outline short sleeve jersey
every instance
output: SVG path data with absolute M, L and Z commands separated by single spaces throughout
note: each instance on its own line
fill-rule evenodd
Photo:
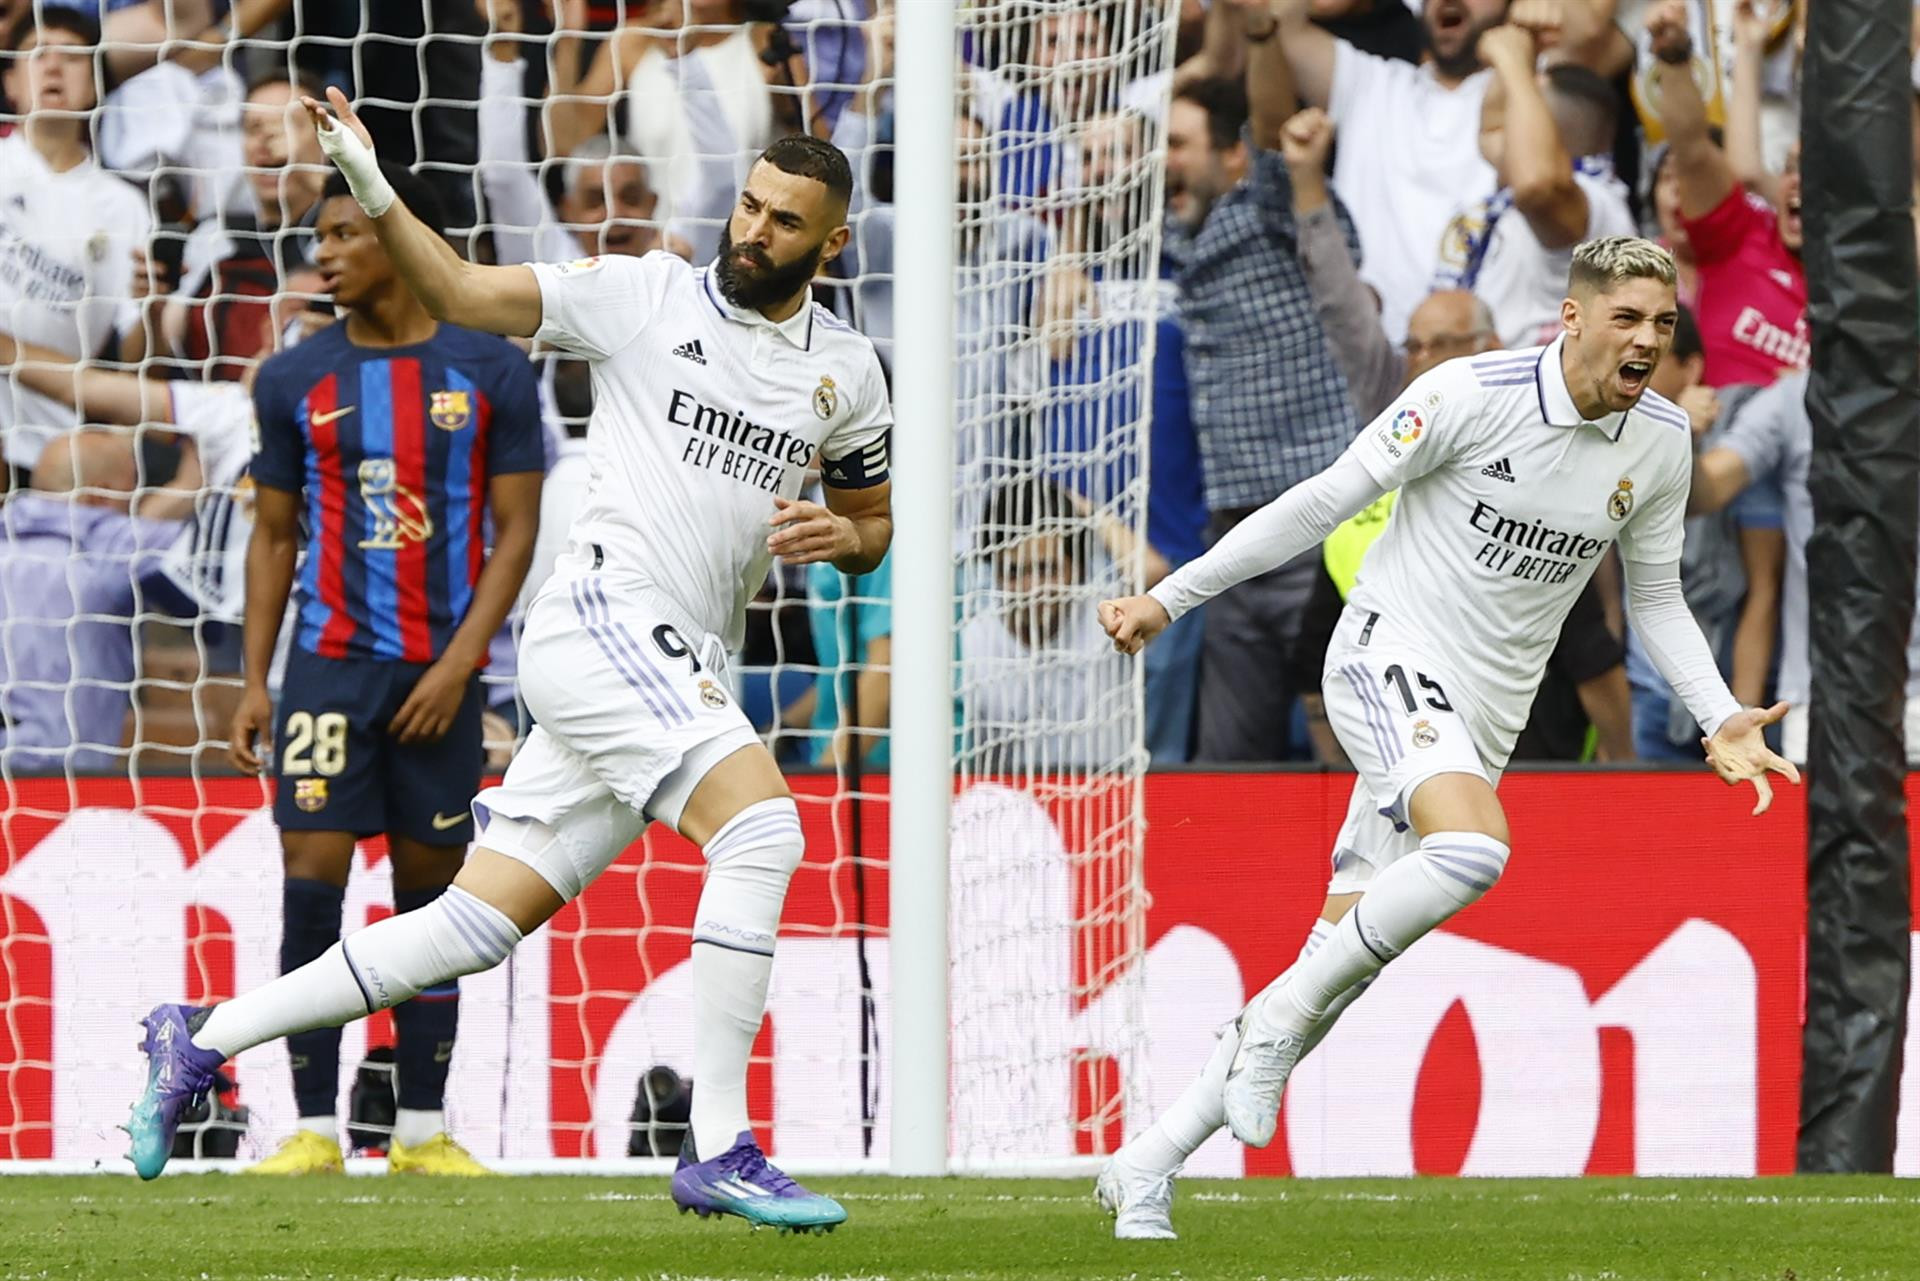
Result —
M 701 627 L 736 649 L 743 639 L 746 605 L 764 582 L 772 560 L 766 543 L 776 496 L 794 500 L 817 453 L 825 486 L 853 490 L 886 482 L 892 411 L 873 344 L 811 300 L 778 324 L 727 301 L 710 271 L 658 251 L 639 258 L 610 257 L 532 266 L 543 297 L 538 339 L 589 360 L 595 405 L 587 436 L 593 478 L 555 577 L 592 570 L 639 579 L 677 603 Z
M 144 246 L 151 228 L 145 198 L 134 186 L 88 160 L 62 173 L 51 170 L 21 130 L 0 141 L 0 331 L 78 359 L 98 356 L 117 327 L 126 328 L 137 316 L 130 298 L 134 247 Z M 79 422 L 74 409 L 0 377 L 0 432 L 8 463 L 31 468 L 48 439 Z
M 1699 268 L 1697 315 L 1705 353 L 1704 381 L 1711 386 L 1770 385 L 1784 372 L 1808 367 L 1812 347 L 1806 318 L 1807 290 L 1802 261 L 1781 240 L 1776 212 L 1765 200 L 1736 186 L 1718 206 L 1701 218 L 1686 220 L 1687 234 Z
M 255 484 L 304 495 L 307 548 L 296 585 L 298 616 L 295 644 L 320 657 L 430 662 L 437 658 L 465 616 L 484 563 L 488 481 L 498 475 L 546 470 L 535 377 L 523 353 L 502 339 L 443 324 L 427 342 L 392 348 L 360 347 L 349 341 L 342 321 L 262 364 L 253 389 L 260 444 L 251 469 Z
M 1654 565 L 1678 562 L 1691 472 L 1691 435 L 1683 410 L 1648 391 L 1633 409 L 1586 421 L 1575 406 L 1561 369 L 1562 339 L 1545 347 L 1451 360 L 1418 379 L 1356 439 L 1349 450 L 1382 488 L 1402 490 L 1384 532 L 1367 552 L 1349 601 L 1424 634 L 1423 646 L 1460 685 L 1445 692 L 1488 740 L 1479 747 L 1502 756 L 1522 728 L 1567 614 L 1609 547 L 1617 543 L 1625 559 Z

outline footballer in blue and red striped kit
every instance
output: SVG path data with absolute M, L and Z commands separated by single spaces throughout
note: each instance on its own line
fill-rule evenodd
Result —
M 440 656 L 466 614 L 484 566 L 488 481 L 494 474 L 543 471 L 544 455 L 532 367 L 519 351 L 498 338 L 444 325 L 426 342 L 389 350 L 355 346 L 339 323 L 262 367 L 254 392 L 262 436 L 252 475 L 257 483 L 301 494 L 309 551 L 298 578 L 297 647 L 325 659 L 363 658 L 426 664 Z
M 460 868 L 472 831 L 470 807 L 483 767 L 481 668 L 520 586 L 531 556 L 545 456 L 534 376 L 525 355 L 501 338 L 435 322 L 401 280 L 357 203 L 341 190 L 322 201 L 316 256 L 324 287 L 343 319 L 263 364 L 253 385 L 259 441 L 252 469 L 258 516 L 248 555 L 246 691 L 232 734 L 236 764 L 258 771 L 254 734 L 271 741 L 285 873 L 282 967 L 295 970 L 337 944 L 356 839 L 378 833 L 388 836 L 397 911 L 413 911 L 438 897 Z M 446 1134 L 441 1105 L 457 1021 L 457 984 L 444 984 L 396 1008 L 398 1117 L 388 1158 L 396 1171 L 484 1173 Z M 288 1037 L 301 1128 L 255 1171 L 290 1174 L 339 1169 L 340 1036 L 333 1028 Z M 294 631 L 277 708 L 268 703 L 267 675 L 290 592 L 296 603 Z M 401 169 L 395 178 L 432 206 L 431 192 Z

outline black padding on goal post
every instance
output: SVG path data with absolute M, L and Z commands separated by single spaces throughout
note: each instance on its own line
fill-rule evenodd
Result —
M 1813 694 L 1810 737 L 1807 995 L 1798 1168 L 1805 1172 L 1891 1171 L 1909 976 L 1910 899 L 1902 734 L 1907 642 L 1914 608 L 1916 524 L 1920 519 L 1920 312 L 1912 218 L 1912 93 L 1908 58 L 1911 0 L 1823 0 L 1811 6 L 1803 90 L 1803 202 L 1813 359 L 1808 405 L 1815 443 L 1809 479 L 1816 525 L 1807 549 Z

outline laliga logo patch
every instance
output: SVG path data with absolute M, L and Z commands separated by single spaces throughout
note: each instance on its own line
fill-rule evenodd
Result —
M 812 401 L 813 409 L 817 416 L 824 421 L 832 418 L 837 409 L 837 390 L 832 377 L 823 375 L 818 386 L 813 394 Z
M 1394 441 L 1404 446 L 1410 446 L 1419 438 L 1424 429 L 1424 422 L 1418 410 L 1411 405 L 1401 409 L 1394 417 L 1388 430 Z
M 457 431 L 469 425 L 472 413 L 471 400 L 468 391 L 441 390 L 432 392 L 429 411 L 430 420 L 439 429 L 450 432 Z
M 727 705 L 727 699 L 725 695 L 713 681 L 704 679 L 699 682 L 699 690 L 702 701 L 708 708 L 717 710 L 723 708 Z
M 602 261 L 598 256 L 583 258 L 557 265 L 556 270 L 562 274 L 583 274 L 598 269 Z
M 1607 507 L 1608 515 L 1615 521 L 1622 521 L 1631 513 L 1634 501 L 1632 491 L 1633 483 L 1629 477 L 1622 477 L 1616 489 L 1609 497 Z
M 304 812 L 313 813 L 322 810 L 328 802 L 328 787 L 326 779 L 312 778 L 296 780 L 294 795 L 294 800 L 297 808 Z
M 1415 722 L 1411 735 L 1413 744 L 1417 748 L 1427 748 L 1433 746 L 1439 739 L 1438 733 L 1428 720 L 1423 719 Z

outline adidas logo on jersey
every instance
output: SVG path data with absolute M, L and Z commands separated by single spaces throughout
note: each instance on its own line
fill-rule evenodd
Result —
M 1505 457 L 1481 469 L 1481 475 L 1501 480 L 1513 484 L 1517 479 Z
M 695 339 L 681 345 L 673 350 L 672 354 L 679 357 L 685 358 L 702 365 L 707 363 L 699 340 Z

